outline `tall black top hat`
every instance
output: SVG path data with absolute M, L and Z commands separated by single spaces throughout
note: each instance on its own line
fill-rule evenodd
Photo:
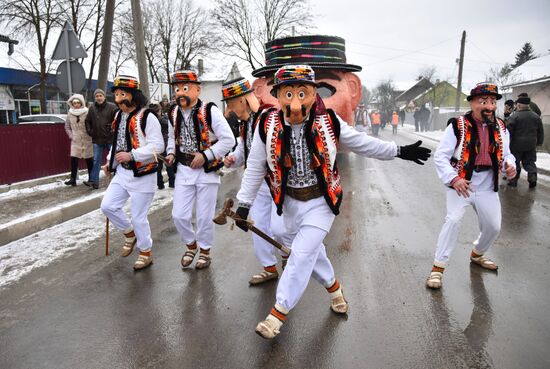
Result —
M 335 36 L 312 35 L 308 36 L 299 36 L 276 39 L 265 44 L 265 53 L 266 65 L 252 72 L 253 77 L 261 77 L 271 75 L 282 66 L 287 65 L 305 64 L 310 66 L 315 69 L 329 69 L 353 72 L 357 72 L 363 70 L 361 66 L 346 63 L 345 46 L 345 39 Z

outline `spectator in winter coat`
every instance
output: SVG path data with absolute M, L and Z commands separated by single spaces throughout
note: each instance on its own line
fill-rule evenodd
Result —
M 95 102 L 90 108 L 85 120 L 86 132 L 92 137 L 93 147 L 93 166 L 89 180 L 83 183 L 95 189 L 99 189 L 99 171 L 104 154 L 110 150 L 112 142 L 112 124 L 117 107 L 112 103 L 106 101 L 106 96 L 104 91 L 100 89 L 96 89 L 94 93 Z
M 391 118 L 392 132 L 393 134 L 397 134 L 397 129 L 399 121 L 399 117 L 397 112 L 395 111 L 393 111 Z
M 540 109 L 537 104 L 530 100 L 529 107 L 530 109 L 540 117 L 542 113 Z M 521 98 L 528 98 L 530 99 L 527 93 L 521 93 L 518 95 L 518 99 Z
M 92 138 L 87 133 L 85 125 L 85 120 L 88 113 L 88 109 L 85 105 L 84 97 L 80 94 L 74 94 L 67 102 L 69 109 L 65 124 L 65 130 L 71 141 L 70 158 L 71 172 L 71 176 L 69 180 L 65 182 L 65 185 L 76 186 L 76 177 L 78 169 L 78 159 L 85 159 L 88 170 L 89 180 L 90 180 L 93 163 Z
M 530 101 L 530 97 L 520 97 L 516 102 L 517 105 L 516 110 L 510 117 L 508 121 L 508 128 L 511 138 L 510 149 L 516 160 L 517 175 L 507 183 L 510 187 L 516 187 L 521 172 L 520 163 L 528 173 L 529 188 L 535 188 L 537 181 L 536 152 L 536 146 L 542 145 L 544 140 L 544 133 L 541 118 L 529 108 Z

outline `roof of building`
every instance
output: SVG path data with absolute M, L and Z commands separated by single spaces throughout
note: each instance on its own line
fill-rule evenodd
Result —
M 432 87 L 434 86 L 430 81 L 425 78 L 421 78 L 418 82 L 408 89 L 396 97 L 395 101 L 404 101 L 408 102 L 412 100 L 417 96 L 418 96 Z
M 514 73 L 518 75 L 518 81 L 511 84 L 503 87 L 511 87 L 521 85 L 544 82 L 550 78 L 550 54 L 548 54 L 528 61 L 518 67 L 514 69 Z

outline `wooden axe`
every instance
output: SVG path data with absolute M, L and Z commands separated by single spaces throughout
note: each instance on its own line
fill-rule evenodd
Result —
M 253 225 L 250 221 L 243 219 L 239 218 L 236 213 L 232 209 L 234 203 L 233 199 L 227 198 L 224 203 L 223 207 L 218 214 L 213 220 L 214 224 L 223 225 L 227 223 L 227 217 L 229 217 L 236 221 L 245 221 L 249 230 L 250 230 L 275 247 L 282 251 L 288 255 L 290 255 L 291 251 L 289 248 L 276 241 L 272 238 Z

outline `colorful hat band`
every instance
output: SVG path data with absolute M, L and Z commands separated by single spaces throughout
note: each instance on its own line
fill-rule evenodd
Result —
M 240 96 L 249 93 L 253 91 L 250 84 L 248 80 L 244 79 L 237 79 L 239 80 L 229 82 L 222 86 L 222 93 L 223 97 L 222 100 L 226 100 Z
M 357 72 L 363 69 L 358 65 L 348 64 L 346 59 L 345 40 L 339 37 L 322 35 L 312 35 L 308 36 L 295 36 L 282 38 L 273 40 L 265 44 L 265 66 L 255 70 L 251 73 L 255 77 L 260 77 L 269 76 L 279 68 L 285 65 L 297 65 L 306 64 L 316 69 L 324 68 L 342 71 Z
M 312 68 L 306 65 L 291 65 L 282 67 L 275 73 L 274 80 L 274 87 L 284 84 L 297 83 L 306 83 L 315 84 L 315 74 Z
M 140 88 L 139 82 L 136 77 L 128 76 L 117 76 L 114 81 L 113 83 L 112 90 L 116 89 L 117 88 L 138 89 Z
M 303 42 L 299 42 L 284 44 L 280 44 L 272 45 L 266 48 L 265 53 L 270 53 L 279 49 L 285 48 L 289 49 L 292 48 L 321 47 L 326 45 L 331 46 L 338 46 L 345 50 L 345 43 L 341 42 L 319 41 L 312 41 L 308 42 L 304 40 Z
M 498 93 L 498 86 L 494 84 L 491 84 L 485 83 L 483 84 L 478 84 L 475 88 L 471 90 L 470 94 L 471 95 L 466 98 L 469 102 L 473 97 L 483 95 L 496 95 L 497 99 L 501 99 L 502 95 Z
M 176 71 L 170 75 L 170 84 L 185 83 L 200 83 L 200 82 L 197 75 L 194 71 Z

